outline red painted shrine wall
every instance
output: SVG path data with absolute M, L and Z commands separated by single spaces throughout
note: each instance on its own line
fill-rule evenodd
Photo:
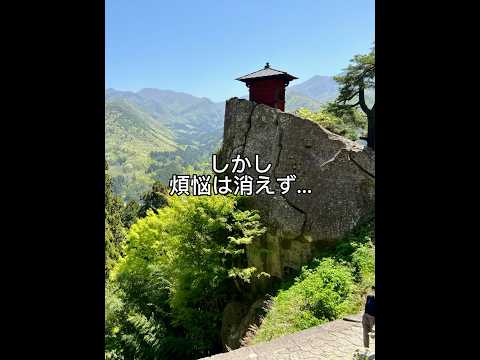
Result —
M 267 105 L 271 107 L 279 109 L 284 111 L 285 103 L 285 81 L 282 79 L 261 79 L 263 80 L 258 80 L 251 83 L 249 89 L 250 97 L 250 101 Z

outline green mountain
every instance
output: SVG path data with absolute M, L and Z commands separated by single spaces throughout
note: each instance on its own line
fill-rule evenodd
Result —
M 316 111 L 320 109 L 323 103 L 319 101 L 300 93 L 293 91 L 287 91 L 286 95 L 286 99 L 285 112 L 293 112 L 300 108 L 306 108 L 312 111 Z
M 323 76 L 317 75 L 301 83 L 297 84 L 293 84 L 287 88 L 287 95 L 290 93 L 299 94 L 303 96 L 317 101 L 322 104 L 333 100 L 337 97 L 338 93 L 338 85 L 332 76 Z
M 214 103 L 205 98 L 198 98 L 187 94 L 155 89 L 144 89 L 136 93 L 119 91 L 108 89 L 105 94 L 106 101 L 105 110 L 105 124 L 106 158 L 110 165 L 114 192 L 125 200 L 133 198 L 137 199 L 152 185 L 155 180 L 159 180 L 166 184 L 173 174 L 182 174 L 201 171 L 208 167 L 208 161 L 211 155 L 220 145 L 223 132 L 223 119 L 224 103 Z
M 116 101 L 110 101 L 105 103 L 105 113 L 106 139 L 114 138 L 123 142 L 129 141 L 137 147 L 145 147 L 154 146 L 157 148 L 170 151 L 178 149 L 177 145 L 173 139 L 174 135 L 170 130 L 156 121 L 147 113 L 125 100 L 118 100 Z M 107 141 L 107 146 L 110 144 Z
M 166 184 L 173 174 L 183 174 L 202 171 L 210 167 L 209 158 L 220 146 L 222 140 L 225 102 L 213 102 L 207 98 L 169 90 L 146 88 L 136 92 L 107 89 L 105 93 L 105 124 L 106 158 L 109 163 L 115 193 L 124 199 L 137 198 L 156 180 L 160 180 Z M 286 112 L 292 112 L 300 107 L 315 111 L 327 102 L 335 99 L 338 93 L 338 87 L 332 76 L 315 76 L 299 84 L 291 84 L 286 90 Z M 367 101 L 374 103 L 374 92 L 367 92 Z
M 181 150 L 173 138 L 172 132 L 154 120 L 151 116 L 125 100 L 105 102 L 105 156 L 109 164 L 113 183 L 113 189 L 116 194 L 126 198 L 134 197 L 147 189 L 153 183 L 153 179 L 145 171 L 154 163 L 150 155 L 153 151 L 172 152 Z
M 331 76 L 315 76 L 307 80 L 298 84 L 293 84 L 286 88 L 286 112 L 292 112 L 300 108 L 306 108 L 312 111 L 316 111 L 320 109 L 322 105 L 329 101 L 333 101 L 338 95 L 338 86 Z
M 156 121 L 172 131 L 177 139 L 181 142 L 186 144 L 193 143 L 201 139 L 210 132 L 217 132 L 223 128 L 223 118 L 225 102 L 215 103 L 206 98 L 200 98 L 184 93 L 167 90 L 163 90 L 147 88 L 137 92 L 121 91 L 110 89 L 106 90 L 106 101 L 121 99 L 128 101 L 152 116 Z

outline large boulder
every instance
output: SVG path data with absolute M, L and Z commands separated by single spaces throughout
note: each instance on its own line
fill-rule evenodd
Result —
M 233 97 L 226 104 L 223 145 L 219 157 L 222 164 L 229 162 L 239 154 L 243 158 L 247 157 L 253 166 L 245 172 L 257 180 L 259 175 L 271 177 L 271 189 L 275 191 L 274 195 L 261 194 L 253 196 L 250 200 L 252 207 L 259 210 L 268 228 L 268 232 L 263 240 L 250 246 L 247 250 L 249 263 L 261 270 L 280 278 L 290 269 L 298 269 L 310 260 L 316 249 L 331 246 L 357 224 L 373 214 L 375 201 L 375 163 L 374 152 L 357 143 L 330 132 L 313 121 L 295 116 L 264 105 Z M 293 174 L 297 176 L 288 193 L 282 195 L 277 178 L 283 178 Z M 258 153 L 262 169 L 270 162 L 272 168 L 266 173 L 260 174 L 255 171 L 255 157 Z M 307 193 L 298 193 L 297 190 L 312 190 Z

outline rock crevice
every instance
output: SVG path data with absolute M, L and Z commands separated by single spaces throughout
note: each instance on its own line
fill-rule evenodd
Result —
M 279 135 L 278 136 L 278 153 L 276 158 L 275 167 L 274 167 L 272 172 L 276 179 L 278 175 L 276 171 L 278 166 L 280 162 L 280 158 L 282 151 L 282 137 L 283 133 L 281 127 L 279 127 L 278 120 L 278 115 L 276 118 L 277 130 Z M 307 222 L 307 213 L 299 207 L 294 204 L 288 200 L 289 199 L 281 194 L 280 194 L 285 200 L 289 206 L 301 213 L 304 217 L 300 233 L 297 237 L 297 239 L 301 237 L 304 233 L 306 224 Z

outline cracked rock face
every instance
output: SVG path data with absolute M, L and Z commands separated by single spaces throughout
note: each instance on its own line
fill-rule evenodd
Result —
M 261 175 L 270 177 L 271 189 L 275 191 L 275 195 L 259 194 L 251 198 L 251 205 L 260 211 L 269 230 L 261 244 L 252 244 L 247 251 L 250 264 L 277 277 L 282 277 L 288 269 L 298 269 L 310 260 L 315 249 L 332 245 L 357 224 L 373 213 L 375 200 L 375 163 L 374 152 L 338 135 L 332 133 L 312 121 L 282 112 L 262 104 L 257 104 L 243 99 L 233 98 L 226 102 L 223 146 L 219 157 L 221 163 L 229 162 L 239 154 L 242 158 L 247 157 L 253 166 L 245 172 L 256 179 Z M 296 174 L 296 180 L 292 182 L 289 192 L 282 196 L 279 184 L 274 180 Z M 260 167 L 265 168 L 268 163 L 272 164 L 268 173 L 258 174 L 255 170 L 255 157 L 258 153 Z M 310 189 L 311 193 L 303 194 L 296 191 Z M 259 250 L 267 247 L 267 252 Z

